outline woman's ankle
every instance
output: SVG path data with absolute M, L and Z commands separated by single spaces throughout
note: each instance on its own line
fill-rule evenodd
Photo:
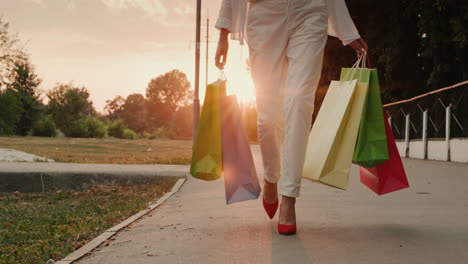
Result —
M 296 197 L 293 197 L 282 195 L 282 204 L 283 202 L 289 204 L 287 205 L 291 205 L 294 206 L 296 201 Z
M 280 209 L 279 222 L 280 224 L 289 225 L 295 225 L 296 223 L 295 203 L 296 199 L 295 197 L 282 196 L 281 206 Z
M 265 178 L 264 183 L 264 200 L 269 204 L 277 202 L 278 200 L 277 184 L 276 183 L 272 183 L 268 181 Z M 268 192 L 265 192 L 266 189 L 268 189 Z

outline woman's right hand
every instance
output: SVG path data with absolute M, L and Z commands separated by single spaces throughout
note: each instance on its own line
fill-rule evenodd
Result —
M 215 58 L 215 65 L 220 69 L 224 69 L 227 59 L 227 55 L 229 47 L 228 37 L 229 31 L 223 28 L 221 30 L 219 39 L 216 53 Z
M 361 38 L 355 40 L 350 43 L 349 42 L 349 47 L 350 46 L 356 51 L 358 58 L 361 57 L 362 53 L 364 52 L 368 53 L 368 46 L 366 42 Z

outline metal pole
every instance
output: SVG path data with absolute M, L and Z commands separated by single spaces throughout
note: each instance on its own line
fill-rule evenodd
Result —
M 410 115 L 408 112 L 405 117 L 405 157 L 409 157 L 409 150 L 410 144 L 409 140 L 410 128 Z
M 428 159 L 428 140 L 427 133 L 428 115 L 428 110 L 425 110 L 423 113 L 423 122 L 422 127 L 423 127 L 422 131 L 423 149 L 423 153 L 424 151 L 423 157 L 424 159 Z
M 445 134 L 447 150 L 447 161 L 449 161 L 451 160 L 450 153 L 450 138 L 451 130 L 450 132 L 451 120 L 451 105 L 448 105 L 446 108 L 446 125 Z
M 194 89 L 193 112 L 193 130 L 192 143 L 194 144 L 195 141 L 199 118 L 199 110 L 200 106 L 199 97 L 199 81 L 200 59 L 200 35 L 201 13 L 201 0 L 197 0 L 196 23 L 196 39 L 195 62 L 195 82 Z
M 208 84 L 208 67 L 209 49 L 209 17 L 207 17 L 207 21 L 206 36 L 206 58 L 205 81 L 205 88 Z

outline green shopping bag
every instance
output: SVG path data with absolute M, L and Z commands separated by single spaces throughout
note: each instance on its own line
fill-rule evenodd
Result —
M 355 74 L 355 78 L 359 78 L 359 82 L 369 82 L 369 87 L 367 96 L 362 114 L 358 136 L 353 156 L 353 163 L 357 164 L 363 167 L 372 168 L 388 160 L 389 156 L 387 142 L 381 98 L 377 69 L 360 69 Z M 350 69 L 342 69 L 341 78 L 343 78 Z M 363 74 L 363 72 L 368 72 L 368 74 Z
M 226 96 L 225 81 L 219 80 L 207 86 L 205 97 L 201 113 L 199 124 L 195 141 L 193 148 L 191 165 L 190 170 L 191 175 L 196 178 L 206 180 L 215 180 L 221 177 L 222 171 L 222 159 L 221 136 L 220 101 L 222 96 Z

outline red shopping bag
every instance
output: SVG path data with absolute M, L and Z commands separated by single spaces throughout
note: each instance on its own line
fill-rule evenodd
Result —
M 360 180 L 361 182 L 379 195 L 381 195 L 409 187 L 409 185 L 403 165 L 396 144 L 393 134 L 387 120 L 388 120 L 386 113 L 384 112 L 387 141 L 389 156 L 389 160 L 373 168 L 368 168 L 360 167 Z

